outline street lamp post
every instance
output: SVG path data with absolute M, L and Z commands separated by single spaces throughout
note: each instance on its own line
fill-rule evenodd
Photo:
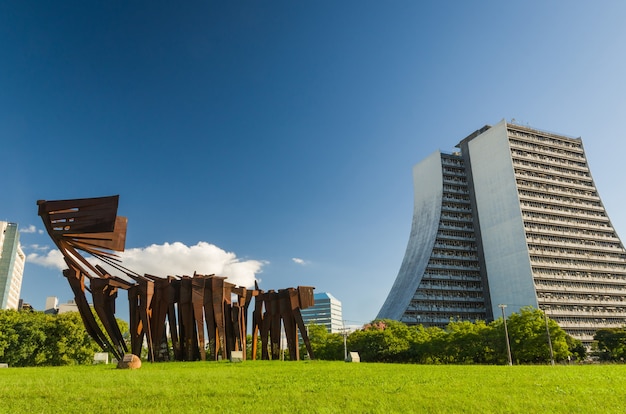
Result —
M 551 339 L 548 322 L 548 318 L 546 312 L 546 310 L 544 310 L 544 316 L 548 341 L 549 348 L 550 352 L 551 365 L 553 366 L 555 365 L 553 349 Z
M 343 330 L 344 348 L 344 361 L 346 361 L 348 360 L 347 347 L 347 333 L 345 325 L 345 319 L 343 322 Z
M 511 367 L 512 365 L 512 359 L 510 345 L 507 326 L 506 318 L 505 313 L 505 308 L 508 306 L 505 304 L 499 304 L 498 307 L 501 308 L 504 325 L 506 341 L 507 348 L 508 362 Z

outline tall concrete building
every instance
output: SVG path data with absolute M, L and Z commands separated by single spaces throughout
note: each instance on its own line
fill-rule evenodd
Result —
M 572 336 L 589 343 L 597 329 L 626 325 L 626 252 L 607 215 L 591 175 L 581 139 L 564 136 L 502 121 L 496 125 L 482 127 L 457 144 L 459 151 L 449 154 L 436 152 L 415 166 L 413 171 L 415 198 L 412 228 L 405 256 L 396 280 L 377 317 L 430 326 L 445 326 L 451 319 L 470 320 L 491 320 L 501 315 L 499 305 L 507 305 L 506 313 L 517 312 L 522 306 L 532 306 L 543 310 Z
M 321 293 L 315 293 L 314 296 L 315 303 L 313 307 L 301 310 L 302 317 L 305 325 L 313 324 L 325 326 L 329 333 L 339 333 L 343 331 L 342 303 L 331 294 L 326 292 Z
M 25 256 L 19 244 L 18 224 L 0 221 L 0 309 L 18 309 L 20 292 L 25 261 Z

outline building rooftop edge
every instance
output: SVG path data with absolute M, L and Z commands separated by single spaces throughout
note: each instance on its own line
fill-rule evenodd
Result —
M 482 134 L 486 131 L 492 127 L 493 126 L 486 124 L 488 125 L 484 125 L 481 129 L 476 130 L 460 141 L 455 147 L 460 148 L 463 143 L 470 141 L 476 137 Z
M 543 135 L 555 138 L 562 139 L 567 139 L 572 140 L 581 141 L 581 137 L 575 137 L 560 133 L 554 132 L 516 123 L 515 120 L 508 122 L 503 118 L 498 124 L 504 124 L 508 128 L 513 128 L 518 130 L 522 130 L 528 132 L 532 132 L 539 133 Z M 463 144 L 468 142 L 480 135 L 492 127 L 492 125 L 487 124 L 481 128 L 476 130 L 460 141 L 455 147 L 460 148 Z
M 321 292 L 317 293 L 314 293 L 314 299 L 328 298 L 331 299 L 338 300 L 333 295 L 327 292 Z

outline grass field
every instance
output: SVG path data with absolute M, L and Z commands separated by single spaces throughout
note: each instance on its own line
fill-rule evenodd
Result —
M 119 370 L 113 365 L 66 367 L 0 369 L 0 413 L 122 413 L 126 412 L 167 413 L 215 412 L 296 413 L 454 413 L 626 413 L 626 365 L 546 366 L 448 366 L 384 364 L 353 364 L 321 361 L 295 362 L 246 361 L 242 363 L 210 362 L 144 364 L 139 370 Z

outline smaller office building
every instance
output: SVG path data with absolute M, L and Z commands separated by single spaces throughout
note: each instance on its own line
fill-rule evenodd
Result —
M 69 312 L 79 312 L 78 306 L 74 300 L 68 300 L 68 302 L 63 304 L 59 304 L 58 298 L 53 296 L 46 297 L 46 303 L 44 313 L 53 314 L 61 314 Z
M 313 324 L 325 326 L 329 333 L 341 333 L 343 329 L 342 306 L 341 302 L 328 292 L 314 293 L 315 306 L 301 310 L 302 317 L 305 325 Z

